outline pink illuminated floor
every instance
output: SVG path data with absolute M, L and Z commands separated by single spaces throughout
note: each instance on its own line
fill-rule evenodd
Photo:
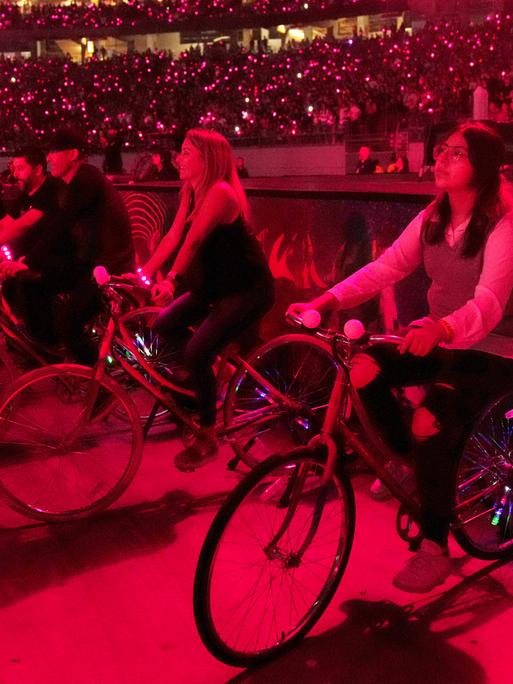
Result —
M 355 547 L 344 579 L 330 607 L 311 635 L 290 653 L 254 672 L 244 672 L 217 662 L 204 648 L 195 630 L 192 609 L 192 578 L 202 539 L 220 501 L 238 480 L 238 475 L 224 470 L 227 450 L 217 462 L 190 476 L 175 471 L 171 460 L 180 445 L 166 433 L 150 436 L 141 470 L 129 490 L 112 510 L 87 521 L 47 526 L 20 517 L 2 505 L 0 509 L 1 572 L 0 577 L 0 684 L 158 683 L 213 684 L 226 682 L 316 684 L 354 683 L 363 684 L 507 684 L 513 680 L 511 657 L 513 638 L 513 565 L 489 564 L 470 559 L 454 547 L 455 572 L 446 589 L 421 598 L 401 593 L 390 585 L 393 574 L 409 555 L 394 531 L 396 505 L 373 503 L 366 494 L 370 478 L 360 475 L 357 479 L 357 527 Z

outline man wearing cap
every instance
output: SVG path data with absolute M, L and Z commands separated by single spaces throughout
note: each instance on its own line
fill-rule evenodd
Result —
M 86 162 L 86 141 L 76 130 L 68 128 L 58 130 L 49 144 L 48 164 L 52 176 L 62 179 L 66 185 L 60 201 L 61 209 L 59 220 L 63 231 L 71 230 L 76 241 L 81 266 L 90 275 L 95 265 L 102 264 L 111 274 L 120 274 L 130 272 L 134 267 L 134 250 L 131 237 L 131 229 L 129 216 L 121 196 L 103 175 L 100 170 Z
M 92 272 L 95 266 L 101 264 L 114 274 L 134 271 L 134 255 L 129 217 L 121 197 L 98 169 L 85 162 L 85 140 L 73 129 L 65 128 L 57 132 L 50 144 L 48 163 L 52 176 L 62 180 L 62 190 L 59 194 L 59 207 L 52 225 L 41 235 L 31 250 L 30 271 L 22 274 L 25 281 L 32 283 L 30 295 L 28 319 L 41 318 L 48 323 L 44 342 L 63 341 L 79 362 L 91 365 L 96 359 L 98 350 L 84 331 L 85 324 L 99 311 L 101 303 L 99 290 L 92 280 Z M 59 295 L 65 293 L 64 303 Z

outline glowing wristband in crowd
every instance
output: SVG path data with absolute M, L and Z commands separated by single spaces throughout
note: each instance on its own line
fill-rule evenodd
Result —
M 143 271 L 143 269 L 139 267 L 138 269 L 137 267 L 137 273 L 140 279 L 144 285 L 149 286 L 152 284 L 151 279 L 147 277 Z

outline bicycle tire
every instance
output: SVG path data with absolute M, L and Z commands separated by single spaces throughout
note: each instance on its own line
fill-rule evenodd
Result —
M 120 324 L 127 332 L 135 336 L 135 345 L 148 363 L 160 374 L 165 378 L 173 382 L 175 395 L 179 397 L 181 389 L 176 380 L 176 370 L 183 370 L 182 357 L 182 352 L 153 331 L 152 326 L 162 308 L 154 306 L 149 306 L 129 311 L 120 318 Z M 111 373 L 129 392 L 136 406 L 142 421 L 146 421 L 151 412 L 155 402 L 153 395 L 122 369 L 112 368 Z M 115 343 L 117 352 L 122 355 L 142 373 L 148 381 L 153 382 L 152 377 L 144 372 L 139 366 L 134 356 L 124 345 L 122 338 L 118 336 Z M 156 414 L 155 419 L 166 417 L 169 412 L 166 407 L 160 406 Z M 184 394 L 191 395 L 190 389 L 184 388 Z M 191 399 L 187 396 L 189 403 Z
M 306 444 L 310 438 L 319 432 L 337 372 L 337 363 L 328 344 L 311 336 L 300 334 L 290 334 L 273 339 L 255 350 L 246 362 L 262 375 L 271 385 L 290 398 L 294 399 L 300 408 L 292 409 L 281 407 L 273 409 L 266 393 L 243 365 L 238 368 L 231 379 L 224 404 L 224 424 L 227 429 L 239 422 L 244 423 L 248 417 L 268 408 L 274 412 L 274 417 L 259 430 L 251 426 L 235 432 L 231 445 L 237 457 L 250 467 L 274 453 L 287 451 L 297 446 Z
M 215 517 L 201 549 L 194 582 L 194 616 L 200 636 L 207 649 L 218 659 L 228 664 L 243 667 L 253 666 L 278 655 L 306 634 L 323 614 L 338 586 L 345 570 L 353 542 L 355 522 L 355 506 L 353 489 L 347 476 L 341 467 L 337 468 L 329 485 L 325 504 L 315 536 L 299 560 L 294 555 L 303 543 L 315 506 L 316 494 L 324 469 L 325 459 L 321 448 L 299 447 L 286 454 L 273 456 L 258 465 L 244 478 L 227 498 Z M 303 466 L 308 474 L 294 513 L 280 542 L 284 550 L 272 546 L 270 540 L 287 514 L 298 466 Z M 298 608 L 294 602 L 300 591 L 303 606 Z M 242 621 L 234 632 L 234 622 L 239 613 Z M 245 557 L 237 556 L 241 548 Z M 265 588 L 269 579 L 270 589 Z
M 0 392 L 4 391 L 7 386 L 16 378 L 20 375 L 20 371 L 11 357 L 4 344 L 0 344 Z
M 19 368 L 13 360 L 7 349 L 2 344 L 0 347 L 0 395 L 8 390 L 15 379 L 19 377 L 22 373 Z M 3 432 L 2 424 L 0 422 L 0 439 L 2 438 Z
M 513 393 L 507 393 L 487 407 L 475 424 L 463 447 L 456 471 L 455 510 L 452 531 L 457 543 L 470 555 L 487 560 L 503 558 L 513 553 Z
M 134 404 L 121 386 L 106 374 L 101 380 L 96 400 L 88 424 L 80 425 L 85 409 L 84 399 L 94 374 L 94 369 L 73 364 L 58 364 L 37 369 L 25 374 L 12 384 L 0 399 L 0 494 L 11 508 L 30 517 L 46 521 L 79 519 L 106 508 L 119 498 L 133 480 L 140 463 L 143 444 L 142 428 Z

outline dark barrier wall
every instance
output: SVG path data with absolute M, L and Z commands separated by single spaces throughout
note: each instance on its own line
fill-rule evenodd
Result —
M 430 193 L 377 192 L 371 187 L 371 191 L 361 192 L 332 190 L 328 191 L 266 188 L 248 188 L 248 194 L 253 215 L 255 230 L 267 256 L 273 273 L 278 281 L 278 309 L 284 309 L 288 302 L 309 297 L 335 283 L 368 261 L 390 244 L 419 211 L 430 201 Z M 147 237 L 148 243 L 143 250 L 142 263 L 154 246 L 158 237 L 171 223 L 178 204 L 177 187 L 137 187 L 123 186 L 123 194 L 129 207 L 137 207 L 137 213 L 131 212 L 138 222 L 137 235 Z M 407 322 L 425 310 L 425 275 L 417 273 L 395 288 L 400 323 Z M 375 317 L 375 307 L 370 306 L 356 314 L 369 319 Z

